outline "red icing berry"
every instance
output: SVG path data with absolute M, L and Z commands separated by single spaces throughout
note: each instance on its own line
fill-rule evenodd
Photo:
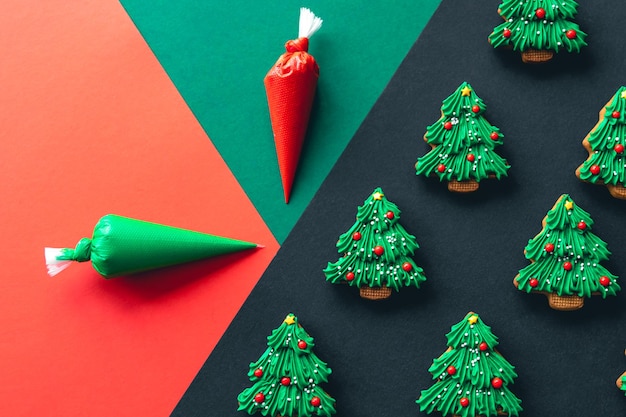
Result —
M 499 138 L 499 134 L 495 131 L 490 134 L 490 138 L 493 140 L 498 140 Z
M 481 351 L 485 351 L 488 350 L 488 344 L 485 342 L 481 342 L 479 346 L 479 350 Z
M 453 126 L 451 122 L 450 123 L 449 121 L 444 123 L 444 129 L 447 130 L 451 130 Z
M 402 264 L 402 269 L 407 272 L 411 271 L 413 268 L 411 263 L 407 262 L 406 262 Z
M 531 278 L 529 281 L 529 286 L 532 288 L 536 288 L 538 286 L 539 282 L 536 278 Z
M 304 340 L 299 340 L 298 343 L 298 347 L 301 349 L 306 349 L 308 345 L 307 344 Z
M 612 117 L 616 119 L 621 117 L 619 116 L 621 115 L 619 111 L 613 111 L 612 113 Z
M 469 399 L 465 397 L 462 397 L 459 402 L 462 407 L 466 407 L 469 406 Z
M 373 252 L 378 256 L 381 256 L 384 252 L 384 248 L 382 246 L 378 245 L 373 248 Z
M 546 252 L 551 253 L 554 251 L 554 244 L 550 243 L 547 243 L 544 248 Z
M 260 392 L 255 395 L 254 400 L 255 402 L 260 404 L 261 403 L 265 400 L 265 395 L 262 393 Z
M 585 230 L 587 226 L 585 222 L 581 220 L 577 225 L 577 228 L 581 230 Z
M 354 232 L 352 236 L 353 240 L 357 241 L 360 240 L 362 236 L 360 232 Z
M 607 287 L 611 284 L 611 283 L 610 279 L 606 276 L 601 276 L 599 280 L 599 282 L 602 286 Z
M 311 397 L 310 404 L 315 407 L 319 407 L 321 404 L 321 399 L 318 397 L 316 396 L 312 398 Z
M 624 145 L 620 144 L 616 144 L 614 147 L 614 151 L 619 154 L 622 154 L 624 151 Z
M 439 164 L 437 167 L 437 171 L 441 173 L 443 173 L 446 169 L 445 165 L 443 164 Z
M 260 378 L 263 374 L 263 373 L 262 369 L 259 368 L 254 371 L 254 376 L 258 378 Z
M 474 105 L 473 107 L 472 105 L 472 112 L 477 113 L 480 111 L 480 107 L 478 105 Z
M 568 261 L 563 263 L 563 268 L 567 271 L 571 271 L 573 267 L 571 262 Z
M 592 165 L 590 168 L 590 172 L 594 175 L 598 175 L 600 172 L 600 167 L 597 165 Z
M 345 276 L 345 277 L 347 281 L 351 281 L 355 278 L 355 274 L 354 273 L 350 271 L 351 272 L 348 272 Z
M 571 39 L 575 39 L 577 35 L 577 32 L 575 30 L 571 29 L 566 32 L 566 37 L 571 40 Z
M 466 156 L 467 161 L 472 162 L 474 162 L 475 158 L 475 156 L 471 153 Z
M 511 32 L 510 29 L 506 28 L 503 31 L 503 36 L 504 38 L 508 38 L 511 36 Z
M 388 211 L 385 215 L 386 218 L 388 219 L 392 219 L 396 216 L 395 215 L 393 211 Z
M 497 389 L 501 388 L 503 384 L 503 380 L 502 379 L 498 377 L 494 377 L 491 381 L 491 384 L 493 388 Z
M 453 366 L 451 365 L 447 367 L 446 372 L 449 374 L 447 375 L 452 375 L 456 374 L 457 369 Z
M 280 383 L 282 384 L 280 385 L 286 386 L 290 385 L 291 381 L 292 380 L 288 377 L 282 377 Z
M 537 18 L 542 19 L 546 16 L 546 12 L 545 9 L 541 8 L 537 8 L 539 9 L 536 9 L 535 14 Z

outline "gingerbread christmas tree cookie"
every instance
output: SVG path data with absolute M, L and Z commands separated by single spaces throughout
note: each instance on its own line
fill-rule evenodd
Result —
M 617 379 L 616 383 L 617 387 L 626 395 L 626 372 L 625 372 Z
M 443 416 L 468 417 L 482 416 L 487 417 L 500 415 L 517 416 L 522 409 L 520 400 L 510 391 L 509 387 L 517 376 L 513 367 L 495 348 L 498 344 L 498 339 L 476 313 L 469 312 L 463 320 L 453 326 L 446 336 L 448 348 L 442 355 L 434 360 L 429 370 L 435 382 L 430 388 L 423 390 L 417 402 L 421 411 L 429 414 L 435 411 L 440 412 Z
M 505 22 L 495 27 L 488 39 L 490 44 L 496 48 L 501 47 L 508 47 L 520 52 L 524 63 L 541 63 L 549 61 L 554 57 L 554 53 L 563 50 L 570 52 L 579 52 L 582 47 L 587 45 L 585 41 L 586 35 L 572 19 L 576 16 L 578 4 L 573 0 L 503 0 L 499 7 L 498 12 Z
M 531 263 L 520 271 L 514 280 L 514 285 L 520 290 L 528 293 L 533 292 L 544 293 L 548 298 L 550 307 L 557 310 L 576 310 L 583 306 L 585 297 L 615 295 L 620 289 L 615 276 L 599 263 L 608 259 L 610 254 L 606 243 L 592 232 L 593 221 L 588 213 L 577 205 L 567 194 L 562 194 L 542 222 L 543 228 L 535 237 L 531 239 L 524 250 L 525 256 Z
M 303 329 L 295 315 L 289 314 L 280 326 L 274 330 L 268 338 L 267 348 L 261 357 L 250 365 L 248 376 L 253 384 L 238 395 L 239 410 L 245 411 L 251 415 L 258 413 L 268 417 L 295 417 L 330 416 L 335 413 L 335 400 L 320 387 L 320 383 L 326 383 L 331 372 L 327 364 L 319 359 L 313 351 L 314 339 Z
M 605 185 L 613 197 L 626 200 L 626 154 L 624 153 L 626 144 L 626 87 L 622 86 L 600 112 L 599 121 L 596 125 L 583 140 L 583 145 L 589 154 L 587 159 L 576 171 L 576 176 L 581 180 L 592 183 Z
M 419 288 L 421 282 L 426 280 L 423 270 L 410 258 L 419 246 L 414 236 L 408 233 L 399 222 L 401 212 L 395 204 L 387 199 L 381 188 L 377 188 L 358 209 L 355 223 L 350 229 L 341 235 L 337 243 L 338 252 L 344 256 L 334 263 L 329 263 L 324 271 L 327 280 L 333 283 L 343 283 L 359 287 L 361 297 L 376 300 L 390 297 L 392 288 L 398 292 L 401 287 L 412 286 Z
M 437 122 L 428 127 L 424 139 L 432 148 L 430 152 L 418 159 L 415 166 L 417 175 L 436 176 L 442 181 L 448 181 L 448 190 L 456 192 L 471 192 L 478 189 L 480 181 L 487 178 L 500 178 L 507 175 L 509 167 L 508 163 L 494 151 L 495 147 L 501 145 L 503 136 L 499 129 L 489 123 L 483 114 L 486 108 L 484 102 L 476 94 L 473 89 L 468 83 L 464 82 L 457 88 L 455 92 L 443 101 L 441 109 L 441 116 Z

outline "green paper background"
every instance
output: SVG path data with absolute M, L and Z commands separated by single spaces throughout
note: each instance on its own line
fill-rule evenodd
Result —
M 120 0 L 124 7 L 187 103 L 278 241 L 282 243 L 399 65 L 441 0 L 390 0 L 383 2 L 342 2 L 323 0 L 306 2 L 284 1 L 263 1 L 200 2 L 192 0 L 166 1 Z M 299 9 L 306 6 L 324 20 L 322 28 L 311 39 L 309 51 L 316 59 L 320 67 L 320 77 L 307 137 L 302 153 L 289 204 L 285 204 L 275 152 L 263 82 L 264 76 L 283 52 L 286 41 L 297 37 Z M 172 141 L 182 141 L 185 137 L 175 137 Z M 211 175 L 211 167 L 206 168 L 207 175 Z

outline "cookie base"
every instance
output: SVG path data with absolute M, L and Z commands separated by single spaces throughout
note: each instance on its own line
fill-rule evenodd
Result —
M 574 295 L 564 295 L 560 296 L 553 293 L 546 294 L 549 304 L 552 309 L 563 311 L 571 311 L 579 309 L 583 307 L 584 303 L 584 298 Z
M 379 287 L 369 287 L 360 287 L 360 296 L 365 299 L 374 300 L 380 300 L 389 298 L 391 294 L 391 288 L 385 286 Z
M 621 389 L 622 389 L 623 383 L 623 378 L 626 377 L 626 372 L 623 373 L 623 374 L 619 376 L 616 382 L 616 386 Z
M 550 50 L 544 50 L 528 49 L 521 52 L 521 57 L 523 62 L 532 64 L 543 63 L 549 61 L 553 58 L 554 52 Z
M 448 190 L 452 192 L 465 193 L 477 191 L 479 187 L 479 183 L 472 179 L 468 180 L 460 181 L 454 179 L 448 182 Z
M 606 186 L 611 195 L 615 198 L 620 199 L 626 199 L 626 187 L 623 186 L 619 184 L 613 185 L 615 184 L 606 184 Z

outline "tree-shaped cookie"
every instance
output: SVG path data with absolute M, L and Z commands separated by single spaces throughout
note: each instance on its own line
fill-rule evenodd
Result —
M 522 411 L 521 402 L 508 388 L 517 376 L 513 367 L 495 348 L 498 344 L 498 339 L 477 314 L 470 311 L 463 320 L 453 326 L 446 336 L 448 348 L 441 356 L 435 359 L 429 370 L 435 381 L 431 387 L 422 391 L 417 403 L 421 411 L 429 414 L 435 410 L 441 412 L 443 416 L 468 417 L 482 416 L 487 417 L 499 415 L 516 416 Z
M 588 213 L 577 205 L 567 194 L 563 194 L 544 218 L 542 222 L 543 229 L 528 243 L 524 251 L 525 257 L 532 262 L 520 271 L 514 280 L 514 284 L 520 291 L 544 293 L 548 298 L 550 307 L 557 310 L 576 310 L 583 306 L 585 297 L 600 295 L 604 298 L 608 295 L 615 295 L 620 289 L 615 276 L 599 263 L 608 259 L 610 254 L 606 243 L 592 232 L 593 221 Z
M 626 144 L 626 87 L 621 86 L 614 96 L 600 112 L 599 121 L 583 140 L 583 145 L 589 153 L 587 160 L 576 170 L 577 178 L 587 182 L 605 185 L 613 197 L 626 200 L 626 154 L 624 153 Z
M 625 396 L 626 394 L 626 372 L 625 372 L 617 378 L 616 384 L 619 389 L 624 392 Z
M 422 268 L 418 267 L 411 258 L 415 250 L 419 247 L 415 237 L 407 232 L 399 222 L 401 213 L 397 206 L 386 198 L 381 188 L 377 188 L 358 209 L 355 223 L 350 229 L 341 235 L 337 243 L 338 252 L 344 256 L 337 261 L 329 264 L 324 271 L 327 280 L 333 283 L 346 283 L 360 288 L 360 295 L 364 298 L 377 300 L 390 297 L 391 289 L 399 290 L 403 286 L 413 286 L 419 288 L 421 282 L 426 280 Z
M 578 4 L 573 0 L 503 0 L 499 7 L 498 12 L 503 18 L 505 22 L 495 27 L 488 39 L 493 47 L 508 47 L 520 52 L 522 57 L 522 61 L 526 63 L 540 63 L 550 61 L 556 52 L 563 50 L 570 52 L 579 52 L 582 47 L 587 45 L 585 41 L 586 35 L 572 19 L 576 16 Z
M 477 190 L 481 180 L 492 177 L 499 179 L 507 174 L 509 167 L 506 161 L 494 151 L 495 147 L 501 145 L 503 136 L 497 127 L 490 124 L 483 115 L 485 108 L 484 102 L 476 94 L 472 88 L 467 82 L 463 82 L 454 93 L 444 100 L 441 109 L 441 116 L 439 120 L 427 128 L 424 139 L 432 148 L 430 152 L 418 159 L 415 166 L 417 175 L 436 176 L 442 181 L 448 181 L 448 190 L 456 192 L 471 192 Z
M 257 413 L 271 417 L 292 417 L 329 416 L 335 413 L 335 400 L 326 393 L 318 384 L 327 382 L 331 371 L 327 364 L 319 359 L 313 351 L 314 341 L 299 324 L 295 315 L 289 314 L 281 325 L 268 336 L 268 348 L 256 362 L 250 364 L 248 375 L 253 384 L 238 395 L 239 409 L 251 415 Z

